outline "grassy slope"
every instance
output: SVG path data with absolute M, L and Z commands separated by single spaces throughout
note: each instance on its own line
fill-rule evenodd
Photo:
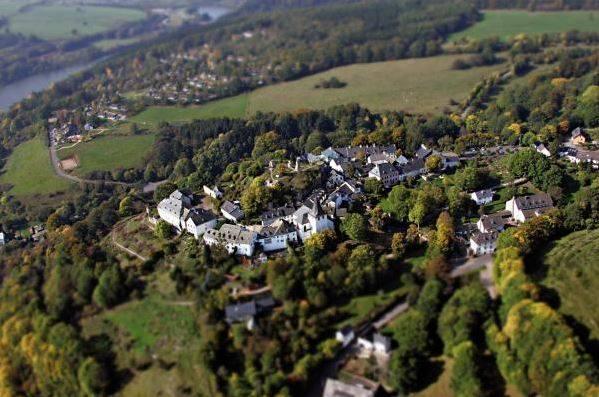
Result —
M 341 67 L 295 81 L 283 83 L 258 89 L 250 94 L 248 113 L 259 111 L 290 111 L 303 108 L 327 108 L 331 106 L 353 102 L 360 103 L 373 110 L 404 110 L 418 112 L 437 112 L 449 105 L 449 99 L 462 100 L 482 77 L 505 67 L 504 65 L 476 68 L 465 71 L 451 70 L 451 63 L 460 56 L 451 55 L 426 58 L 353 65 Z M 339 89 L 315 89 L 314 85 L 323 80 L 334 76 L 347 83 L 346 87 Z
M 561 302 L 560 312 L 572 316 L 578 321 L 588 327 L 593 338 L 599 338 L 599 312 L 593 303 L 599 302 L 599 229 L 597 230 L 575 232 L 559 240 L 544 257 L 544 262 L 548 267 L 548 273 L 542 284 L 554 289 L 558 292 Z
M 505 39 L 520 33 L 534 34 L 562 32 L 575 29 L 581 31 L 599 31 L 599 12 L 579 11 L 545 12 L 530 12 L 518 10 L 495 10 L 484 12 L 482 21 L 461 32 L 456 33 L 450 36 L 450 40 L 456 40 L 464 37 L 468 37 L 478 39 L 495 36 Z
M 141 165 L 144 157 L 152 145 L 155 139 L 155 135 L 151 134 L 144 135 L 120 136 L 107 136 L 99 137 L 88 142 L 82 143 L 72 148 L 58 151 L 59 157 L 63 159 L 76 154 L 79 158 L 80 166 L 73 171 L 77 174 L 83 175 L 91 171 L 109 171 L 120 168 L 126 169 L 136 167 Z
M 18 146 L 10 156 L 5 168 L 5 173 L 0 176 L 0 184 L 9 184 L 14 186 L 9 193 L 16 196 L 46 195 L 66 190 L 70 186 L 69 182 L 55 175 L 50 161 L 48 149 L 44 144 L 40 138 L 35 138 Z
M 81 6 L 47 5 L 49 6 L 36 6 L 27 12 L 15 14 L 10 18 L 9 25 L 11 31 L 28 35 L 35 35 L 41 38 L 52 40 L 70 38 L 74 37 L 72 32 L 75 28 L 80 36 L 95 34 L 113 28 L 123 23 L 143 19 L 146 15 L 139 10 L 111 7 Z
M 130 120 L 144 126 L 154 126 L 163 121 L 171 123 L 178 123 L 190 121 L 197 119 L 203 119 L 221 117 L 244 117 L 247 105 L 247 95 L 241 95 L 234 97 L 215 101 L 199 106 L 180 107 L 170 106 L 154 106 L 147 109 Z
M 104 333 L 108 335 L 114 343 L 113 349 L 116 353 L 118 366 L 123 369 L 131 367 L 132 358 L 146 354 L 167 363 L 176 363 L 172 368 L 161 367 L 156 360 L 151 360 L 150 368 L 143 370 L 133 370 L 133 377 L 118 394 L 124 396 L 179 395 L 181 388 L 190 387 L 194 390 L 209 395 L 210 386 L 204 368 L 197 364 L 199 337 L 195 325 L 195 316 L 190 306 L 181 303 L 181 297 L 175 295 L 173 283 L 165 272 L 164 274 L 155 274 L 146 291 L 148 295 L 140 300 L 133 300 L 97 315 L 82 320 L 83 334 L 87 337 Z

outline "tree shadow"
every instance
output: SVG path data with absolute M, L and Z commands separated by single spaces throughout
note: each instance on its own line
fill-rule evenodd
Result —
M 481 360 L 479 363 L 480 370 L 479 374 L 486 396 L 491 397 L 504 397 L 506 393 L 506 383 L 498 368 L 493 354 L 489 353 L 480 356 Z
M 86 341 L 84 350 L 87 355 L 91 355 L 107 370 L 108 377 L 111 381 L 108 391 L 111 395 L 122 389 L 133 377 L 133 373 L 129 368 L 119 369 L 116 363 L 116 355 L 113 348 L 114 344 L 112 340 L 107 334 L 103 333 L 104 334 L 95 335 L 91 337 Z
M 599 365 L 599 340 L 592 337 L 590 329 L 585 325 L 570 315 L 566 315 L 562 314 L 566 322 L 570 327 L 574 333 L 579 339 L 586 352 L 590 355 L 595 365 Z
M 418 383 L 412 391 L 417 392 L 421 391 L 438 381 L 445 369 L 445 363 L 440 357 L 435 359 L 431 359 L 426 366 L 425 371 L 422 373 Z

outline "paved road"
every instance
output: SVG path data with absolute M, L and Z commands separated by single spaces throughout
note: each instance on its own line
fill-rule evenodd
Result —
M 399 316 L 399 315 L 403 313 L 409 309 L 409 305 L 406 301 L 395 306 L 383 315 L 380 319 L 373 323 L 373 327 L 378 330 L 383 328 L 389 323 Z
M 492 275 L 493 261 L 492 255 L 484 255 L 477 257 L 458 260 L 453 262 L 455 266 L 449 277 L 456 278 L 475 272 L 482 270 L 480 273 L 480 278 L 481 282 L 488 292 L 490 297 L 494 299 L 498 296 Z

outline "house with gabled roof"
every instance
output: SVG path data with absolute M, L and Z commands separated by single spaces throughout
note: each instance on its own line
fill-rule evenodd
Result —
M 578 127 L 572 131 L 571 136 L 571 142 L 576 145 L 582 145 L 586 143 L 587 141 L 586 136 L 585 136 L 581 127 Z
M 236 223 L 240 222 L 244 218 L 245 214 L 241 209 L 238 204 L 233 203 L 229 201 L 225 201 L 221 206 L 221 212 L 223 216 L 227 219 Z
M 203 239 L 206 245 L 211 246 L 219 245 L 223 247 L 231 254 L 243 255 L 249 257 L 253 255 L 257 238 L 257 233 L 242 226 L 229 224 L 223 224 L 219 230 L 214 229 L 210 229 L 205 232 L 203 236 Z
M 295 244 L 298 240 L 298 234 L 294 225 L 288 221 L 283 219 L 279 219 L 267 226 L 260 227 L 258 231 L 257 243 L 259 244 L 264 252 L 278 251 L 286 248 L 290 244 Z
M 275 306 L 275 302 L 272 296 L 268 295 L 260 298 L 253 299 L 249 302 L 232 304 L 225 307 L 225 319 L 227 323 L 232 324 L 241 322 L 245 322 L 248 330 L 253 330 L 255 323 L 257 317 L 270 311 Z
M 491 189 L 485 189 L 477 191 L 470 193 L 470 195 L 471 199 L 478 205 L 484 205 L 489 203 L 493 201 L 494 191 Z
M 401 181 L 401 174 L 400 170 L 393 165 L 389 163 L 379 163 L 381 164 L 376 164 L 368 174 L 368 177 L 373 178 L 383 183 L 386 188 L 393 186 Z
M 475 255 L 485 255 L 493 253 L 495 251 L 497 244 L 498 232 L 494 231 L 489 232 L 485 233 L 478 231 L 470 236 L 470 248 L 471 252 Z
M 506 202 L 506 211 L 509 211 L 512 215 L 513 219 L 518 222 L 524 222 L 528 220 L 541 215 L 549 211 L 554 208 L 551 197 L 546 193 L 542 193 L 538 194 L 518 197 L 514 197 Z
M 319 198 L 312 198 L 305 203 L 297 210 L 296 210 L 293 216 L 293 222 L 297 229 L 299 236 L 302 241 L 316 233 L 320 233 L 326 230 L 334 229 L 334 223 L 323 210 Z

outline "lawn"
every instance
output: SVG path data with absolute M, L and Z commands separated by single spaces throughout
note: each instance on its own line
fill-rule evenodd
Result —
M 111 29 L 128 22 L 141 20 L 145 17 L 145 13 L 139 10 L 116 7 L 90 6 L 72 6 L 54 4 L 35 6 L 22 13 L 17 13 L 10 17 L 8 26 L 12 32 L 38 36 L 40 38 L 50 40 L 58 40 L 95 34 Z
M 204 105 L 183 107 L 171 106 L 156 106 L 150 107 L 132 118 L 131 121 L 147 127 L 156 126 L 159 122 L 180 123 L 189 122 L 196 119 L 205 119 L 222 117 L 239 118 L 245 115 L 248 99 L 247 95 L 240 95 L 235 97 L 227 98 L 211 102 Z
M 481 39 L 496 36 L 504 40 L 512 36 L 522 33 L 530 34 L 555 33 L 572 30 L 587 31 L 599 31 L 599 22 L 595 19 L 599 17 L 599 12 L 591 11 L 566 11 L 544 12 L 531 12 L 519 10 L 493 10 L 495 11 L 484 11 L 482 21 L 461 32 L 456 33 L 450 36 L 449 40 L 454 41 L 466 37 L 477 39 Z
M 249 98 L 248 115 L 260 111 L 291 111 L 299 109 L 320 109 L 353 102 L 359 103 L 374 111 L 389 110 L 402 110 L 426 113 L 437 113 L 449 106 L 450 98 L 459 101 L 465 99 L 473 87 L 485 76 L 505 68 L 505 64 L 475 68 L 466 71 L 452 70 L 451 64 L 462 56 L 452 55 L 344 66 L 294 81 L 261 88 L 251 93 Z M 319 89 L 313 88 L 317 83 L 335 77 L 348 84 L 344 88 L 332 89 Z
M 543 257 L 543 261 L 547 268 L 547 274 L 542 284 L 557 291 L 561 304 L 559 309 L 561 313 L 571 316 L 590 330 L 590 336 L 595 339 L 599 339 L 599 312 L 592 302 L 599 302 L 599 229 L 590 231 L 586 230 L 573 233 L 557 241 Z
M 132 38 L 122 39 L 108 39 L 95 42 L 93 45 L 98 48 L 104 50 L 109 50 L 117 47 L 130 45 L 135 43 L 139 41 L 140 39 L 136 37 Z
M 57 151 L 60 159 L 77 156 L 79 160 L 79 166 L 73 172 L 79 175 L 84 175 L 92 171 L 110 171 L 121 168 L 124 169 L 133 168 L 142 165 L 144 157 L 147 154 L 154 142 L 155 138 L 155 134 L 144 134 L 142 135 L 134 135 L 118 136 L 120 135 L 98 137 L 88 142 L 83 142 L 71 148 Z
M 3 173 L 0 177 L 0 184 L 13 186 L 8 193 L 18 197 L 38 195 L 48 195 L 64 191 L 70 187 L 70 182 L 55 175 L 54 171 L 51 164 L 48 149 L 43 142 L 41 138 L 35 138 L 17 146 L 9 157 Z

